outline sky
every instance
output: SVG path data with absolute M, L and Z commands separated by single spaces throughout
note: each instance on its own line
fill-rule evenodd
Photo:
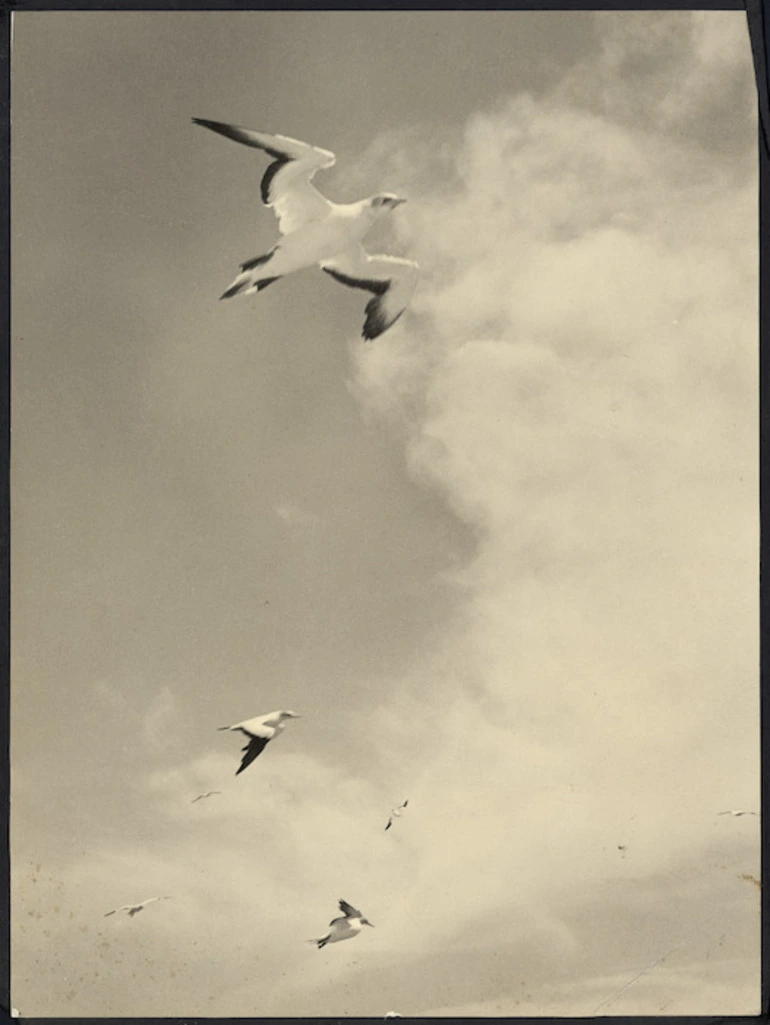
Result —
M 759 818 L 719 812 L 759 809 L 757 172 L 755 91 L 743 12 L 574 12 L 27 12 L 13 16 L 12 696 L 12 1000 L 23 1016 L 493 1016 L 625 1014 L 754 1014 L 759 1012 Z M 338 155 L 315 184 L 337 202 L 393 190 L 409 200 L 369 234 L 367 249 L 416 259 L 422 272 L 412 304 L 395 326 L 369 346 L 359 339 L 365 299 L 314 269 L 286 278 L 258 296 L 218 303 L 241 262 L 272 247 L 277 225 L 257 192 L 267 159 L 191 124 L 197 116 L 302 138 Z M 237 779 L 240 743 L 218 727 L 283 707 L 302 715 Z M 314 948 L 344 897 L 375 924 L 350 943 Z M 105 911 L 156 894 L 172 896 L 131 919 Z M 406 813 L 386 832 L 389 809 L 408 798 Z

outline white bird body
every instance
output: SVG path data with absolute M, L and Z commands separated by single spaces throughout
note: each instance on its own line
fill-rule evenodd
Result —
M 381 214 L 406 201 L 388 192 L 349 204 L 333 203 L 320 194 L 310 182 L 317 170 L 332 166 L 336 159 L 333 153 L 281 135 L 272 135 L 224 123 L 194 118 L 193 122 L 240 143 L 262 150 L 274 158 L 263 177 L 261 185 L 262 200 L 278 217 L 281 239 L 269 252 L 241 263 L 241 272 L 220 298 L 228 298 L 258 292 L 285 275 L 317 265 L 343 284 L 371 292 L 374 297 L 367 303 L 363 337 L 369 341 L 386 331 L 399 317 L 408 304 L 416 286 L 419 268 L 413 261 L 387 256 L 369 256 L 359 244 Z
M 262 751 L 268 742 L 280 734 L 286 726 L 287 720 L 301 717 L 292 711 L 279 710 L 262 716 L 254 717 L 232 725 L 218 728 L 225 731 L 240 731 L 249 738 L 249 743 L 241 750 L 245 753 L 236 775 L 240 774 Z
M 327 942 L 337 942 L 342 940 L 351 938 L 362 930 L 363 926 L 360 919 L 352 919 L 343 916 L 330 922 L 330 936 Z
M 200 794 L 193 799 L 191 803 L 196 803 L 196 802 L 210 797 L 216 795 L 221 794 L 221 792 L 217 790 L 218 791 L 208 791 Z
M 328 944 L 338 942 L 352 938 L 360 932 L 364 925 L 373 927 L 371 923 L 356 909 L 343 900 L 339 900 L 339 907 L 344 912 L 343 916 L 337 917 L 330 922 L 329 932 L 324 937 L 310 941 L 316 943 L 319 949 Z
M 729 810 L 718 813 L 720 815 L 729 815 L 733 817 L 739 817 L 747 815 L 753 816 L 757 816 L 759 814 L 757 812 L 744 810 Z
M 353 243 L 361 241 L 377 219 L 378 212 L 371 207 L 369 199 L 351 204 L 338 204 L 332 207 L 324 221 L 310 222 L 284 238 L 272 260 L 271 272 L 276 273 L 278 268 L 287 267 L 285 274 L 334 257 Z

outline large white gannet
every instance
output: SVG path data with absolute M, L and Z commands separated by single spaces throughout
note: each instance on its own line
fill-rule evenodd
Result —
M 361 930 L 364 925 L 373 927 L 372 923 L 363 916 L 361 912 L 340 898 L 338 904 L 344 915 L 331 920 L 328 934 L 321 938 L 309 941 L 317 944 L 319 949 L 329 943 L 339 942 L 356 936 Z
M 391 193 L 380 194 L 349 204 L 332 203 L 316 190 L 310 181 L 317 171 L 332 166 L 337 158 L 333 153 L 281 135 L 273 135 L 215 121 L 193 118 L 193 122 L 245 145 L 261 149 L 273 158 L 261 181 L 261 195 L 264 204 L 272 208 L 278 219 L 282 238 L 269 252 L 246 261 L 240 265 L 241 272 L 220 298 L 224 299 L 258 292 L 283 276 L 316 264 L 342 284 L 372 292 L 373 298 L 368 301 L 362 335 L 367 341 L 376 338 L 394 324 L 409 303 L 417 283 L 419 268 L 413 261 L 384 255 L 369 256 L 360 243 L 380 215 L 395 208 L 407 200 Z
M 244 755 L 240 765 L 235 774 L 239 774 L 252 763 L 263 750 L 269 741 L 281 733 L 285 727 L 288 719 L 301 717 L 296 713 L 291 711 L 275 711 L 259 717 L 252 718 L 230 726 L 219 727 L 218 730 L 240 731 L 249 738 L 249 742 L 242 749 Z
M 103 917 L 107 917 L 121 911 L 126 911 L 129 917 L 131 918 L 142 910 L 149 904 L 157 901 L 171 899 L 171 896 L 155 896 L 132 905 L 126 905 L 110 910 Z

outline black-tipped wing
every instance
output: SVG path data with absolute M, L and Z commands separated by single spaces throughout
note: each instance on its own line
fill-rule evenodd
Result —
M 339 909 L 344 912 L 345 917 L 351 917 L 358 918 L 362 917 L 361 912 L 345 901 L 340 899 L 338 903 Z
M 269 741 L 269 738 L 252 737 L 247 745 L 242 750 L 244 754 L 240 767 L 235 774 L 237 775 L 244 771 L 256 758 L 263 750 Z
M 321 263 L 321 268 L 342 284 L 371 292 L 373 296 L 367 304 L 362 337 L 368 341 L 374 339 L 390 328 L 401 315 L 412 298 L 419 275 L 419 266 L 412 261 L 383 255 L 369 256 L 359 245 L 334 258 Z
M 284 236 L 306 223 L 326 218 L 333 206 L 310 183 L 317 170 L 333 166 L 336 159 L 333 153 L 282 135 L 272 135 L 230 124 L 194 118 L 193 122 L 242 144 L 262 150 L 275 159 L 265 171 L 261 183 L 262 203 L 272 208 L 279 221 L 279 229 Z

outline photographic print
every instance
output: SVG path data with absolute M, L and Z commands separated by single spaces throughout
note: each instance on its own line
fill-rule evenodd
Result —
M 757 1015 L 760 1005 L 758 322 L 758 151 L 756 93 L 746 13 L 741 11 L 27 11 L 12 17 L 12 615 L 11 730 L 12 1002 L 20 1017 L 581 1017 L 627 1015 Z

